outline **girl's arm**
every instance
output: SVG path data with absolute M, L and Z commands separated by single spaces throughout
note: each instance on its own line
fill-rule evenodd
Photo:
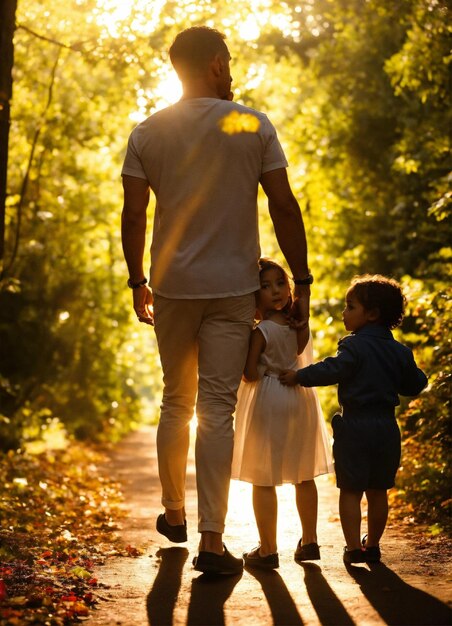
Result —
M 309 325 L 302 328 L 301 329 L 297 328 L 296 333 L 297 331 L 297 343 L 298 347 L 297 354 L 300 355 L 304 350 L 309 340 L 310 332 Z
M 246 363 L 245 365 L 243 377 L 246 382 L 252 382 L 259 379 L 258 366 L 260 357 L 266 346 L 266 341 L 261 331 L 256 327 L 251 334 L 250 341 Z

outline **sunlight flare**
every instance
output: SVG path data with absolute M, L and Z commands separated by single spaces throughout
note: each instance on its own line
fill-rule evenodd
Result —
M 219 120 L 218 124 L 222 132 L 229 135 L 237 134 L 243 132 L 254 133 L 258 131 L 260 126 L 260 121 L 254 114 L 241 113 L 234 110 Z

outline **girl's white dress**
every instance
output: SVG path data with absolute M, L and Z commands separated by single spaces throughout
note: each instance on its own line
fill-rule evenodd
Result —
M 288 387 L 281 384 L 278 379 L 279 372 L 286 369 L 299 369 L 312 363 L 313 354 L 311 337 L 302 354 L 298 356 L 296 331 L 285 325 L 281 325 L 270 320 L 259 322 L 258 328 L 266 340 L 266 347 L 261 356 L 258 368 L 260 377 L 256 382 L 242 382 L 239 388 L 235 419 L 235 436 L 231 478 L 248 482 L 260 486 L 274 486 L 286 483 L 296 484 L 333 471 L 333 465 L 329 436 L 315 389 L 298 386 Z

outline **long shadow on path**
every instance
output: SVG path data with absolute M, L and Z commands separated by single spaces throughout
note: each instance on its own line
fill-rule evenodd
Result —
M 173 622 L 173 615 L 180 591 L 181 586 L 183 569 L 189 553 L 186 548 L 175 547 L 160 549 L 155 555 L 161 559 L 158 573 L 154 581 L 152 588 L 147 597 L 147 618 L 150 626 L 171 626 Z M 242 575 L 214 577 L 203 574 L 193 580 L 186 624 L 190 626 L 220 626 L 225 625 L 224 606 Z
M 161 559 L 159 570 L 151 590 L 147 597 L 147 612 L 149 624 L 155 626 L 171 625 L 173 622 L 173 614 L 180 589 L 181 584 L 183 567 L 188 557 L 189 551 L 185 548 L 175 547 L 164 549 L 160 549 L 155 555 Z
M 270 609 L 272 616 L 272 624 L 275 626 L 302 626 L 304 623 L 299 613 L 296 605 L 281 576 L 274 570 L 267 571 L 254 568 L 247 568 L 247 571 L 256 578 L 260 584 Z
M 382 563 L 370 565 L 370 572 L 367 568 L 348 566 L 347 570 L 360 586 L 362 592 L 386 624 L 401 626 L 450 626 L 452 622 L 452 611 L 448 606 L 436 598 L 423 591 L 411 586 L 402 580 L 397 574 Z
M 190 600 L 186 625 L 189 626 L 224 626 L 225 622 L 225 617 L 224 606 L 226 602 L 231 595 L 234 588 L 241 578 L 242 574 L 231 576 L 210 576 L 203 574 L 197 578 L 193 579 L 192 583 Z
M 307 592 L 320 623 L 324 626 L 354 626 L 355 622 L 350 616 L 345 608 L 324 577 L 321 568 L 317 565 L 313 563 L 299 563 L 304 571 L 304 581 Z

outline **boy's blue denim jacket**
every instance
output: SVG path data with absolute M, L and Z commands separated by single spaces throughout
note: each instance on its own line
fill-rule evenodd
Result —
M 298 370 L 297 375 L 297 382 L 304 387 L 325 386 L 338 384 L 338 398 L 341 406 L 348 409 L 377 406 L 393 409 L 399 402 L 399 396 L 417 396 L 427 384 L 427 377 L 416 365 L 412 352 L 409 348 L 396 341 L 388 328 L 375 324 L 367 324 L 362 328 L 339 340 L 337 355 Z

